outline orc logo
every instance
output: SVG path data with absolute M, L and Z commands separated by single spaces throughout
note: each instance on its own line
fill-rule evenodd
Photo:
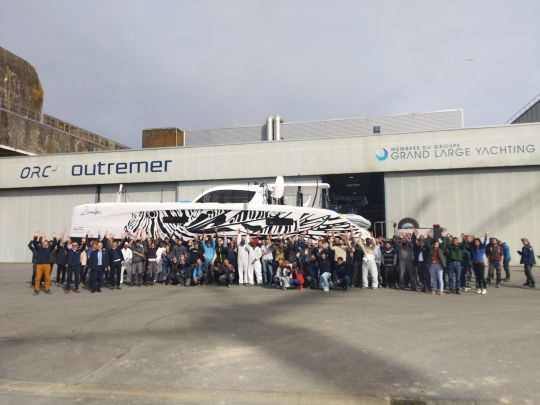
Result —
M 37 178 L 49 178 L 50 174 L 57 171 L 59 165 L 53 166 L 49 165 L 44 166 L 27 166 L 22 169 L 20 173 L 20 179 Z
M 389 154 L 388 150 L 385 148 L 380 148 L 375 154 L 376 159 L 380 161 L 383 161 L 387 159 Z

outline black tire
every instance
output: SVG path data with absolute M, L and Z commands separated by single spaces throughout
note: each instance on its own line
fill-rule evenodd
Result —
M 398 229 L 418 229 L 419 225 L 418 221 L 413 218 L 409 217 L 408 217 L 401 219 L 398 224 Z

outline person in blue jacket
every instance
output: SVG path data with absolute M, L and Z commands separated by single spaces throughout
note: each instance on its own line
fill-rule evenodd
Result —
M 522 286 L 528 286 L 535 289 L 535 280 L 532 273 L 532 268 L 536 263 L 536 261 L 533 247 L 530 244 L 529 240 L 526 238 L 522 238 L 521 240 L 523 244 L 522 250 L 517 252 L 521 257 L 520 263 L 524 265 L 524 270 L 526 278 L 526 283 Z
M 197 258 L 196 263 L 193 268 L 192 272 L 192 276 L 193 284 L 202 286 L 204 283 L 205 269 L 201 258 Z
M 75 280 L 75 292 L 78 293 L 80 292 L 79 288 L 81 269 L 81 253 L 85 250 L 86 246 L 86 239 L 83 237 L 81 245 L 75 241 L 71 241 L 66 242 L 64 248 L 66 251 L 67 277 L 65 287 L 65 292 L 66 294 L 70 292 L 70 287 L 72 283 L 74 274 Z M 71 244 L 70 249 L 68 246 L 68 242 L 72 243 Z
M 205 278 L 209 284 L 214 283 L 214 272 L 215 268 L 214 267 L 214 263 L 216 255 L 216 240 L 209 235 L 203 234 L 204 241 L 202 244 L 203 253 L 204 261 L 205 274 Z
M 510 270 L 509 266 L 511 259 L 510 247 L 509 246 L 506 242 L 501 242 L 501 247 L 503 251 L 503 268 L 505 273 L 505 277 L 504 281 L 506 282 L 510 281 Z
M 94 242 L 92 245 L 93 250 L 92 251 L 88 258 L 88 266 L 90 270 L 90 289 L 92 293 L 101 292 L 101 285 L 105 269 L 109 264 L 109 256 L 106 248 L 109 240 L 105 237 L 102 241 L 98 242 Z
M 52 241 L 47 240 L 46 235 L 40 234 L 40 239 L 34 239 L 33 242 L 36 253 L 36 276 L 34 284 L 34 295 L 38 295 L 41 287 L 41 278 L 45 278 L 45 294 L 51 294 L 50 287 L 50 278 L 51 272 L 50 257 L 53 250 L 55 249 L 58 242 L 54 233 L 52 233 L 53 239 Z

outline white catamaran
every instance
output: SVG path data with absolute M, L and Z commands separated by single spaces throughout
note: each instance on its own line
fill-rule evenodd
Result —
M 111 233 L 118 236 L 125 232 L 135 235 L 140 228 L 152 237 L 191 238 L 196 234 L 218 232 L 231 236 L 236 234 L 238 229 L 245 229 L 254 234 L 269 235 L 288 235 L 306 233 L 312 236 L 320 236 L 329 231 L 352 231 L 355 236 L 367 237 L 371 222 L 358 215 L 343 215 L 328 209 L 328 191 L 330 187 L 328 183 L 296 183 L 286 184 L 280 175 L 274 184 L 267 184 L 220 186 L 208 189 L 191 202 L 165 203 L 146 202 L 136 203 L 120 202 L 120 198 L 114 203 L 100 203 L 79 205 L 74 208 L 72 218 L 71 237 L 97 236 L 100 230 L 107 230 Z

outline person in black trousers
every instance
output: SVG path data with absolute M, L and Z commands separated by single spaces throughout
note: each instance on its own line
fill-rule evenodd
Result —
M 431 254 L 430 249 L 423 236 L 417 237 L 418 231 L 414 230 L 412 237 L 414 266 L 415 264 L 422 286 L 422 292 L 430 292 L 431 288 L 430 266 L 431 262 Z
M 70 288 L 72 283 L 73 275 L 75 276 L 75 292 L 78 293 L 80 292 L 79 288 L 81 269 L 81 253 L 85 250 L 86 246 L 86 240 L 84 237 L 80 246 L 79 246 L 78 242 L 69 240 L 69 241 L 65 243 L 66 256 L 67 270 L 67 277 L 65 287 L 65 292 L 66 294 L 70 292 Z M 72 243 L 71 244 L 71 248 L 68 248 L 68 242 Z
M 121 289 L 120 284 L 122 266 L 123 256 L 122 252 L 122 248 L 127 240 L 128 239 L 124 239 L 120 244 L 115 240 L 113 240 L 111 247 L 107 252 L 108 256 L 110 260 L 110 289 Z
M 60 240 L 57 246 L 55 260 L 57 268 L 56 275 L 56 286 L 64 285 L 66 278 L 66 249 L 67 251 L 66 243 L 64 243 Z
M 93 243 L 93 249 L 88 259 L 88 266 L 90 270 L 90 289 L 92 293 L 101 292 L 101 285 L 105 269 L 109 264 L 109 257 L 106 248 L 107 243 L 107 239 L 105 237 L 102 241 Z
M 37 255 L 37 251 L 35 247 L 37 243 L 38 239 L 38 234 L 36 233 L 31 241 L 28 243 L 28 247 L 32 253 L 32 272 L 31 285 L 33 288 L 35 281 L 36 273 Z

